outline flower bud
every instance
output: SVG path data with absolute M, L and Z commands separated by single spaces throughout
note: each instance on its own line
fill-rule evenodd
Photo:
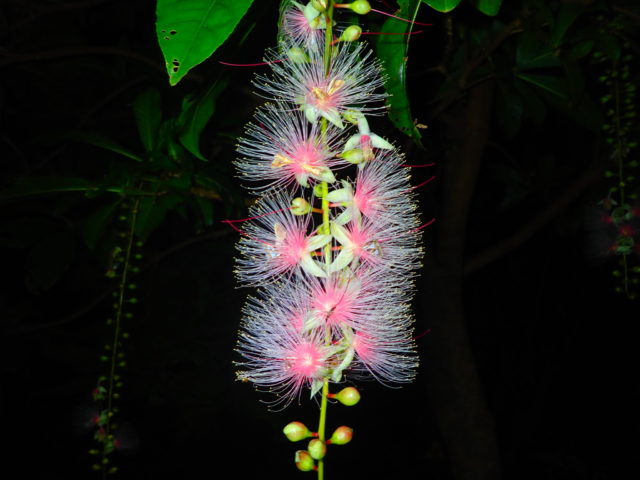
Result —
M 337 155 L 352 164 L 359 164 L 363 162 L 365 156 L 361 149 L 354 148 Z
M 312 3 L 313 8 L 320 12 L 322 12 L 326 11 L 327 7 L 327 0 L 311 0 L 311 5 Z
M 349 7 L 353 12 L 361 15 L 365 15 L 371 11 L 371 6 L 367 0 L 356 0 L 349 5 Z
M 327 443 L 335 445 L 344 445 L 350 442 L 352 438 L 353 434 L 353 429 L 349 427 L 345 426 L 339 426 L 333 433 L 330 439 Z
M 308 201 L 301 197 L 297 197 L 292 200 L 291 205 L 291 212 L 295 215 L 303 215 L 308 214 L 311 210 L 311 206 Z
M 300 422 L 295 421 L 288 424 L 284 427 L 283 432 L 288 439 L 292 442 L 300 441 L 309 437 L 313 435 L 309 430 L 304 424 Z
M 312 439 L 309 443 L 308 447 L 308 451 L 312 458 L 317 460 L 321 460 L 325 456 L 326 452 L 326 444 L 322 440 L 316 439 Z
M 297 468 L 301 471 L 310 471 L 315 469 L 315 465 L 314 460 L 308 452 L 303 450 L 300 450 L 295 452 L 294 460 Z
M 362 33 L 362 28 L 357 25 L 351 25 L 344 30 L 339 40 L 349 42 L 355 41 L 359 39 Z
M 331 398 L 335 398 L 341 403 L 346 406 L 352 406 L 356 405 L 359 401 L 361 397 L 359 391 L 354 387 L 346 387 L 338 393 L 331 396 Z

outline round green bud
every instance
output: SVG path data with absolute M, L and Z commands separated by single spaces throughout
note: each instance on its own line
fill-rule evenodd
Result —
M 295 421 L 288 424 L 284 427 L 283 432 L 288 439 L 292 442 L 300 441 L 309 437 L 313 435 L 309 430 L 304 424 L 300 422 Z
M 312 439 L 309 443 L 308 447 L 308 451 L 312 458 L 316 460 L 321 460 L 326 454 L 326 445 L 324 441 L 317 439 Z
M 352 438 L 353 434 L 353 429 L 349 427 L 345 426 L 339 426 L 333 433 L 330 439 L 327 443 L 335 445 L 344 445 L 350 442 Z
M 325 196 L 325 192 L 323 187 L 321 183 L 320 185 L 319 183 L 314 186 L 314 195 L 318 198 L 322 198 Z
M 359 39 L 362 33 L 362 28 L 357 25 L 351 25 L 345 29 L 340 37 L 339 41 L 345 41 L 350 42 L 355 41 Z
M 300 450 L 295 452 L 294 460 L 297 468 L 301 471 L 311 471 L 315 469 L 315 464 L 314 460 L 311 456 L 308 451 Z
M 355 13 L 362 15 L 368 14 L 371 10 L 371 6 L 367 0 L 356 0 L 350 4 L 349 8 Z
M 301 197 L 297 197 L 292 200 L 291 205 L 291 212 L 295 215 L 304 215 L 308 214 L 311 210 L 311 206 L 308 201 Z
M 354 387 L 346 387 L 336 394 L 335 394 L 330 398 L 335 398 L 341 403 L 346 406 L 352 406 L 356 405 L 359 401 L 361 397 L 359 391 Z

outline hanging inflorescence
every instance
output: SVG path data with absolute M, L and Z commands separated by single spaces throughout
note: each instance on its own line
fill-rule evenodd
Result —
M 407 383 L 413 380 L 418 363 L 412 332 L 413 318 L 410 309 L 415 274 L 423 258 L 419 218 L 403 157 L 392 144 L 370 130 L 369 116 L 384 113 L 383 77 L 380 64 L 358 39 L 361 27 L 349 26 L 336 36 L 331 2 L 315 1 L 305 5 L 289 1 L 282 12 L 279 46 L 267 55 L 272 74 L 257 76 L 255 86 L 268 103 L 259 108 L 238 144 L 237 170 L 250 192 L 259 196 L 242 223 L 236 274 L 242 285 L 258 287 L 256 296 L 249 298 L 244 308 L 237 349 L 242 358 L 237 377 L 275 395 L 270 404 L 284 408 L 307 389 L 312 397 L 321 392 L 323 410 L 328 397 L 350 406 L 360 397 L 352 386 L 336 394 L 329 393 L 329 386 L 365 377 L 374 378 L 385 384 Z M 324 409 L 318 433 L 312 433 L 297 421 L 286 426 L 285 433 L 292 441 L 313 437 L 308 450 L 296 452 L 296 463 L 301 470 L 317 469 L 313 460 L 322 460 L 326 443 L 343 444 L 351 439 L 351 428 L 341 426 L 330 439 L 324 439 Z M 357 1 L 351 9 L 366 14 L 367 2 Z

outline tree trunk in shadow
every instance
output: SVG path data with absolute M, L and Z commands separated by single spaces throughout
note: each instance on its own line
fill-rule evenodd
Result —
M 463 308 L 463 268 L 466 224 L 470 205 L 488 135 L 491 116 L 493 81 L 486 81 L 469 90 L 466 100 L 453 105 L 444 121 L 446 140 L 448 149 L 440 178 L 442 194 L 441 214 L 437 221 L 437 236 L 432 255 L 427 255 L 425 273 L 429 294 L 423 296 L 423 311 L 427 313 L 432 330 L 425 356 L 425 366 L 430 397 L 438 425 L 446 447 L 454 480 L 495 480 L 500 478 L 500 462 L 493 416 L 489 411 L 470 345 Z

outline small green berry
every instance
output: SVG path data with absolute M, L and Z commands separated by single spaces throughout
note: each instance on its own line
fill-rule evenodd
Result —
M 315 470 L 315 464 L 314 460 L 311 456 L 308 451 L 300 450 L 295 452 L 294 460 L 297 468 L 301 471 L 310 471 Z

